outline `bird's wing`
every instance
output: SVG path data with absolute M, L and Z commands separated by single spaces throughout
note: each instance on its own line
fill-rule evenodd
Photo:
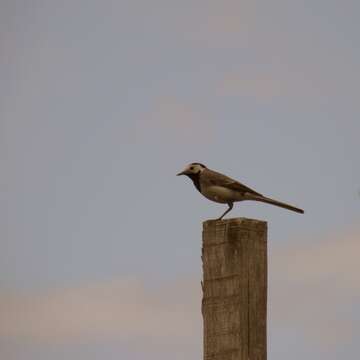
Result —
M 233 179 L 215 171 L 209 169 L 205 169 L 204 172 L 206 171 L 206 176 L 203 176 L 203 181 L 208 183 L 209 185 L 213 185 L 222 186 L 231 189 L 231 190 L 238 191 L 242 193 L 248 193 L 261 196 L 263 195 L 259 193 L 250 188 L 243 184 Z

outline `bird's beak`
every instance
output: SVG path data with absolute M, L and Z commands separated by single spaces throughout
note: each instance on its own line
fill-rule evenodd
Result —
M 185 169 L 184 171 L 182 171 L 177 174 L 176 175 L 178 176 L 187 174 L 186 173 Z

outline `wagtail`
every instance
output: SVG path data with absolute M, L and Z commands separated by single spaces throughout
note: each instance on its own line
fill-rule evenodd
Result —
M 233 202 L 248 200 L 258 201 L 274 205 L 300 213 L 305 213 L 302 209 L 290 205 L 264 196 L 241 183 L 211 169 L 200 163 L 190 163 L 184 170 L 176 175 L 186 175 L 191 179 L 199 192 L 208 199 L 218 203 L 228 204 L 228 209 L 217 219 L 220 220 L 233 208 Z

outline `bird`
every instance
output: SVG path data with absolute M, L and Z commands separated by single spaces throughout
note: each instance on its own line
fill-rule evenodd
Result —
M 243 184 L 227 176 L 208 168 L 201 163 L 193 162 L 185 167 L 185 169 L 177 174 L 177 176 L 184 175 L 190 178 L 196 188 L 203 196 L 212 201 L 219 203 L 227 204 L 228 206 L 227 210 L 216 220 L 222 220 L 223 217 L 233 209 L 234 202 L 249 200 L 263 202 L 303 214 L 304 210 L 280 201 L 267 197 Z

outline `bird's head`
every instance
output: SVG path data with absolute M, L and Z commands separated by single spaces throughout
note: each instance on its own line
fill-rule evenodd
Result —
M 186 175 L 190 177 L 194 175 L 198 175 L 199 174 L 205 169 L 206 169 L 206 166 L 200 163 L 192 163 L 188 165 L 187 165 L 185 169 L 176 175 Z

